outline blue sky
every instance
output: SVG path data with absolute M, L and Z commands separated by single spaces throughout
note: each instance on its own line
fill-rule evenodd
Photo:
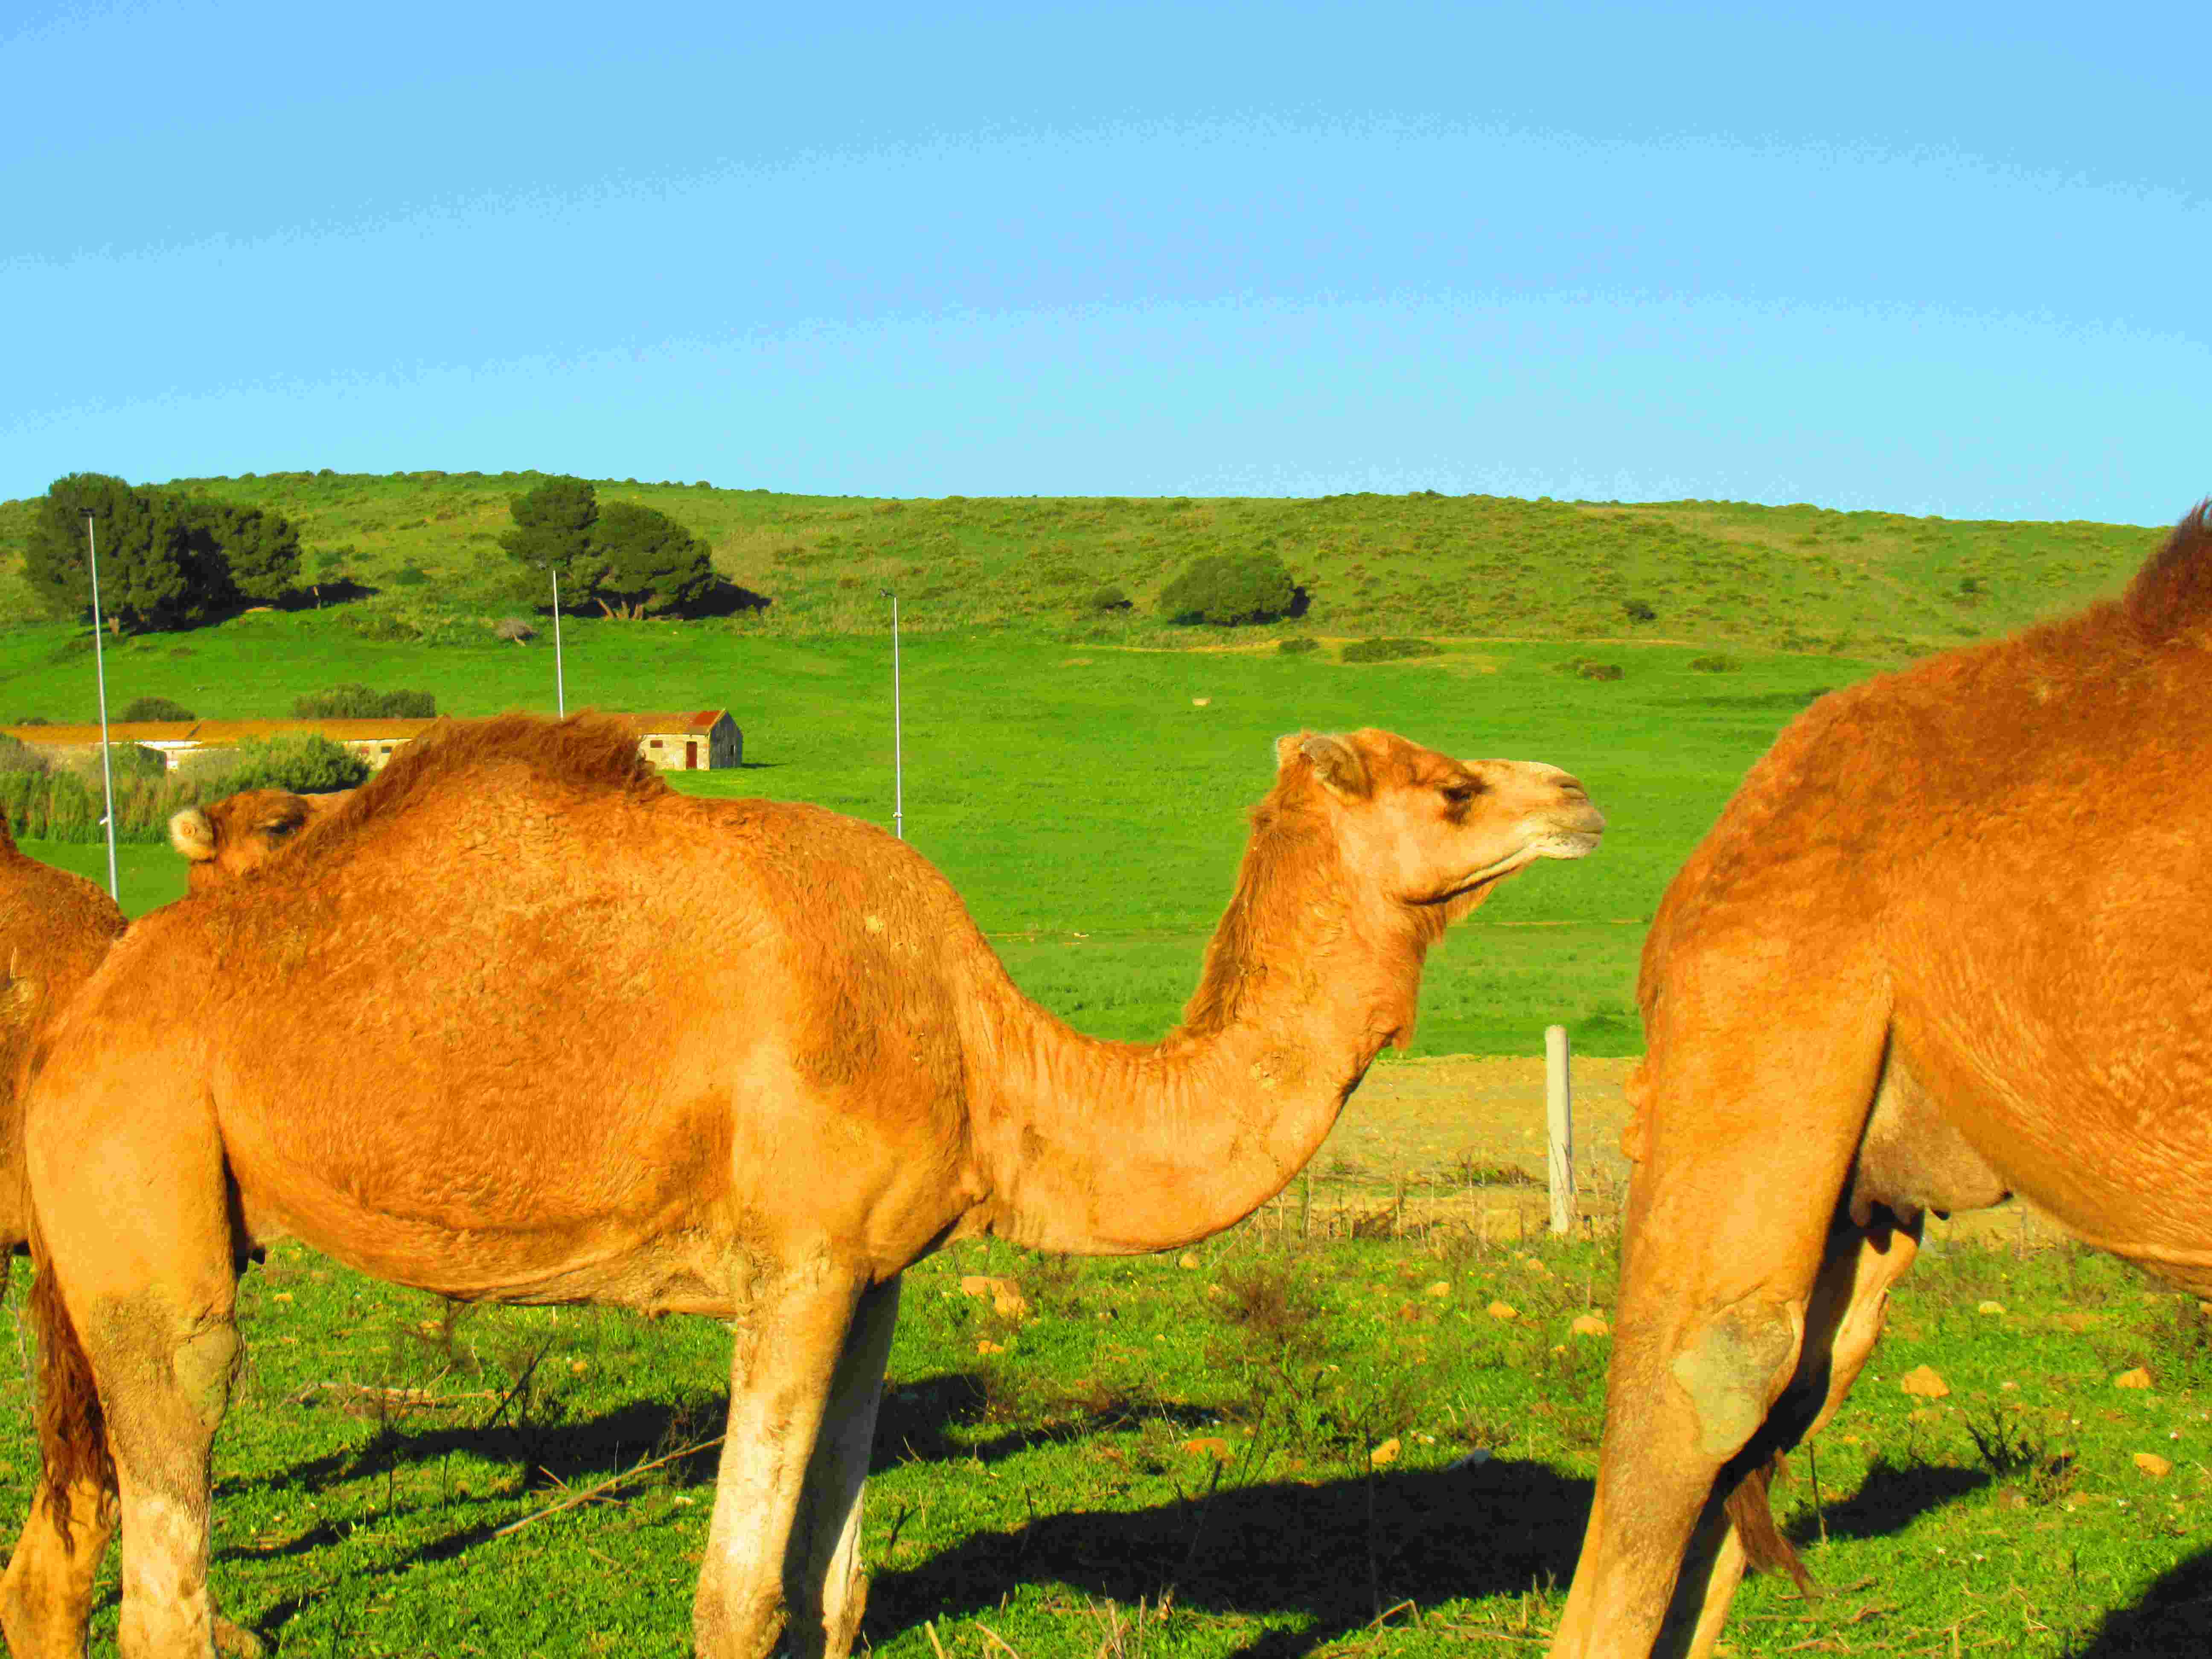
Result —
M 2203 115 L 2212 8 L 1862 5 L 1826 9 L 1527 6 L 843 7 L 820 21 L 725 4 L 298 6 L 258 0 L 17 0 L 0 14 L 0 305 L 9 322 L 0 408 L 0 495 L 28 495 L 72 469 L 162 478 L 303 468 L 562 471 L 837 494 L 1314 494 L 1367 489 L 1632 499 L 1718 497 L 1991 517 L 2168 521 L 2212 487 L 2212 163 Z

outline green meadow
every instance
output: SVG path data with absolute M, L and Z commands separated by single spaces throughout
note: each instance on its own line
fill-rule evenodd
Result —
M 1483 643 L 1405 663 L 1343 665 L 1330 649 L 1288 657 L 1271 647 L 1164 652 L 970 629 L 915 635 L 902 644 L 906 834 L 951 880 L 1026 990 L 1081 1029 L 1115 1039 L 1158 1036 L 1175 1023 L 1235 878 L 1249 809 L 1273 781 L 1273 739 L 1286 731 L 1380 726 L 1459 755 L 1548 760 L 1581 776 L 1609 818 L 1606 842 L 1586 860 L 1540 866 L 1509 883 L 1431 958 L 1414 1053 L 1538 1053 L 1546 1024 L 1565 1023 L 1584 1053 L 1636 1053 L 1633 980 L 1643 928 L 1668 880 L 1748 765 L 1813 696 L 1869 672 L 1867 663 L 1825 656 L 1746 653 L 1729 672 L 1698 671 L 1692 647 Z M 718 624 L 579 620 L 563 626 L 569 707 L 729 707 L 746 734 L 742 770 L 676 776 L 680 788 L 808 800 L 888 825 L 894 808 L 890 641 L 881 636 L 761 637 Z M 298 694 L 345 679 L 434 690 L 442 711 L 463 714 L 551 706 L 553 652 L 544 647 L 368 644 L 351 638 L 332 611 L 252 613 L 212 629 L 128 640 L 108 659 L 110 697 L 171 696 L 209 718 L 283 715 Z M 89 674 L 68 629 L 49 624 L 0 633 L 0 710 L 66 709 Z M 182 866 L 163 848 L 125 848 L 127 908 L 142 909 L 182 892 Z M 102 849 L 38 843 L 32 851 L 104 880 Z M 1620 680 L 1585 680 L 1570 671 L 1591 653 L 1620 665 Z

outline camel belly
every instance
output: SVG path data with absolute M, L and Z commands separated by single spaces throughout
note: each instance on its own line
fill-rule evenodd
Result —
M 1929 1211 L 1942 1215 L 1990 1207 L 2010 1196 L 2010 1188 L 1941 1109 L 1893 1045 L 1887 1060 L 1854 1166 L 1850 1188 L 1850 1213 L 1856 1225 L 1867 1226 L 1877 1203 L 1909 1224 Z

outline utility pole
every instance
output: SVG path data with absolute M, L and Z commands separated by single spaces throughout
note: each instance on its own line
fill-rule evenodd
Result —
M 902 718 L 901 694 L 899 618 L 897 596 L 891 590 L 880 590 L 881 596 L 890 599 L 894 653 L 893 668 L 895 771 L 895 797 L 894 827 L 895 837 L 902 840 Z
M 87 538 L 94 635 L 96 679 L 101 732 L 101 749 L 107 870 L 111 898 L 119 904 L 119 885 L 117 869 L 116 834 L 108 716 L 105 694 L 103 630 L 98 586 L 94 513 L 88 507 L 82 514 Z
M 556 646 L 556 715 L 565 717 L 565 698 L 557 570 L 552 561 L 549 560 L 549 572 L 552 581 L 553 625 Z

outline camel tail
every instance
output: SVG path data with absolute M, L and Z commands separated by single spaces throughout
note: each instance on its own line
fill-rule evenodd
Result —
M 1771 1486 L 1788 1477 L 1783 1455 L 1778 1451 L 1768 1460 L 1753 1466 L 1743 1476 L 1723 1504 L 1724 1511 L 1735 1526 L 1746 1553 L 1747 1568 L 1755 1572 L 1781 1571 L 1789 1575 L 1802 1595 L 1817 1595 L 1817 1587 L 1790 1541 L 1782 1534 L 1774 1519 L 1770 1494 Z
M 27 1307 L 39 1346 L 40 1382 L 38 1423 L 46 1493 L 66 1547 L 72 1547 L 71 1489 L 98 1491 L 102 1506 L 113 1500 L 118 1486 L 100 1401 L 88 1355 L 64 1302 L 52 1263 L 47 1258 L 33 1218 L 31 1241 L 34 1274 Z

